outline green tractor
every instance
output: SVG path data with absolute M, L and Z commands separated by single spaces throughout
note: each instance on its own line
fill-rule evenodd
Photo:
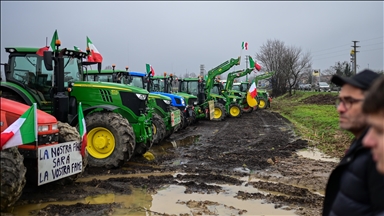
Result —
M 192 124 L 196 122 L 196 116 L 194 111 L 194 107 L 197 103 L 197 97 L 191 94 L 172 92 L 172 84 L 174 81 L 173 74 L 167 75 L 165 71 L 163 76 L 150 76 L 149 83 L 148 81 L 147 89 L 151 92 L 157 93 L 171 97 L 172 101 L 171 104 L 176 107 L 182 112 L 182 116 L 185 120 L 182 126 L 183 129 Z
M 153 134 L 154 144 L 159 144 L 163 140 L 167 138 L 177 131 L 181 128 L 181 124 L 180 111 L 176 108 L 171 105 L 171 98 L 167 96 L 159 94 L 153 93 L 149 93 L 148 106 L 153 114 L 152 115 Z M 111 70 L 86 70 L 84 75 L 86 80 L 97 82 L 110 82 L 119 83 L 124 85 L 128 87 L 131 86 L 137 87 L 145 90 L 145 84 L 146 80 L 144 75 L 138 76 L 136 72 L 128 72 L 128 67 L 126 67 L 126 70 L 115 70 L 115 65 L 112 65 L 113 69 Z
M 241 117 L 241 107 L 237 103 L 233 101 L 232 95 L 231 98 L 227 98 L 221 95 L 220 88 L 219 84 L 215 80 L 216 76 L 224 73 L 234 66 L 240 64 L 240 56 L 236 59 L 231 59 L 210 70 L 204 79 L 201 76 L 197 78 L 185 78 L 179 80 L 179 93 L 183 93 L 190 94 L 197 96 L 198 100 L 195 109 L 196 118 L 206 118 L 208 110 L 209 105 L 209 101 L 213 101 L 214 103 L 213 107 L 214 111 L 213 118 L 212 120 L 216 121 L 220 121 L 224 120 L 228 113 L 232 117 Z
M 116 83 L 83 81 L 83 66 L 96 63 L 81 61 L 90 53 L 88 48 L 87 53 L 66 49 L 59 49 L 61 43 L 57 39 L 54 51 L 45 51 L 43 57 L 37 54 L 38 48 L 12 47 L 4 48 L 9 54 L 8 66 L 6 73 L 7 82 L 1 82 L 2 97 L 14 100 L 29 105 L 37 103 L 38 108 L 54 115 L 59 121 L 68 123 L 73 126 L 78 126 L 77 107 L 81 101 L 87 129 L 87 139 L 88 165 L 98 167 L 119 167 L 135 154 L 143 154 L 153 145 L 151 115 L 147 106 L 149 92 L 144 89 L 131 86 L 127 87 Z M 102 63 L 97 63 L 100 70 Z

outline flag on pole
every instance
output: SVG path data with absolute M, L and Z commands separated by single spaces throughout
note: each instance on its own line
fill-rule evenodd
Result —
M 248 50 L 248 43 L 246 42 L 242 42 L 242 50 L 245 50 L 243 49 Z
M 249 56 L 250 68 L 254 68 L 258 71 L 262 70 L 261 69 L 261 66 L 257 63 L 255 63 L 251 56 Z
M 74 50 L 80 52 L 81 52 L 83 51 L 76 46 L 74 46 Z
M 257 95 L 257 90 L 256 85 L 254 80 L 253 82 L 249 89 L 249 93 L 252 98 L 255 98 Z
M 37 139 L 37 113 L 36 102 L 31 107 L 14 122 L 7 128 L 1 133 L 0 142 L 1 149 L 5 149 L 21 145 L 35 142 Z
M 59 37 L 57 31 L 56 29 L 52 37 L 50 47 L 51 45 L 51 49 L 54 51 L 56 51 L 56 40 L 59 40 Z
M 89 38 L 87 35 L 87 46 L 90 50 L 91 54 L 92 55 L 88 56 L 88 61 L 92 62 L 96 62 L 101 63 L 103 61 L 103 57 L 102 56 L 95 46 Z
M 150 72 L 153 77 L 155 74 L 153 67 L 149 64 L 146 64 L 146 69 L 148 75 Z
M 86 125 L 83 113 L 82 108 L 81 102 L 79 103 L 78 112 L 79 129 L 81 141 L 81 155 L 83 156 L 85 155 L 85 151 L 87 144 L 87 132 Z

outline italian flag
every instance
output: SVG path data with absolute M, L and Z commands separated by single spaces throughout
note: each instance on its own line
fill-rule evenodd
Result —
M 246 42 L 242 42 L 242 50 L 245 50 L 243 49 L 248 50 L 248 43 Z
M 254 68 L 258 71 L 262 70 L 261 69 L 261 66 L 257 63 L 255 63 L 251 56 L 249 56 L 250 68 Z
M 36 53 L 37 55 L 42 56 L 43 56 L 44 52 L 44 51 L 48 51 L 50 47 L 48 46 L 47 46 L 40 48 Z
M 14 122 L 7 128 L 1 133 L 0 141 L 1 149 L 5 149 L 25 144 L 32 143 L 37 141 L 37 113 L 36 102 L 31 107 Z
M 80 135 L 81 139 L 81 155 L 84 156 L 85 156 L 85 151 L 87 144 L 87 134 L 86 125 L 82 109 L 81 102 L 79 103 L 78 112 L 79 130 Z
M 155 74 L 153 67 L 149 64 L 146 64 L 146 69 L 148 75 L 150 72 L 153 77 Z
M 92 62 L 96 62 L 101 63 L 103 61 L 103 57 L 102 56 L 95 46 L 89 38 L 87 35 L 87 46 L 90 50 L 91 54 L 92 55 L 88 56 L 88 61 Z
M 83 51 L 76 46 L 74 46 L 74 50 L 80 52 L 81 52 Z
M 254 80 L 253 82 L 249 89 L 249 93 L 252 98 L 255 98 L 257 95 L 257 90 L 256 85 Z

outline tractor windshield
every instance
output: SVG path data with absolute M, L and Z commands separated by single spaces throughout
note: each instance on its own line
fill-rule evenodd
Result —
M 232 88 L 232 90 L 241 91 L 240 89 L 240 85 L 234 85 Z
M 181 81 L 181 86 L 180 90 L 181 92 L 185 92 L 189 94 L 191 94 L 195 96 L 197 96 L 198 92 L 198 81 L 183 81 L 182 83 Z
M 248 90 L 248 84 L 246 83 L 242 83 L 241 86 L 240 91 L 244 92 Z
M 151 83 L 150 90 L 152 92 L 164 92 L 165 88 L 164 81 L 163 79 L 153 79 L 152 81 L 151 79 Z
M 123 83 L 128 85 L 137 87 L 145 89 L 144 88 L 144 86 L 143 77 L 135 76 L 124 76 L 123 79 Z
M 14 53 L 10 56 L 9 63 L 9 67 L 10 73 L 8 77 L 10 81 L 11 80 L 16 81 L 23 84 L 30 89 L 33 89 L 39 99 L 43 101 L 49 100 L 49 94 L 50 89 L 53 85 L 54 78 L 53 75 L 53 70 L 51 71 L 46 70 L 42 57 L 34 53 Z M 68 88 L 68 83 L 73 82 L 80 80 L 80 75 L 81 71 L 80 60 L 76 59 L 73 59 L 69 57 L 65 57 L 64 60 L 65 69 L 64 70 L 64 86 Z

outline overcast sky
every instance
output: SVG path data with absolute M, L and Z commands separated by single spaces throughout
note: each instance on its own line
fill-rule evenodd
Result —
M 122 69 L 129 65 L 131 71 L 145 71 L 145 63 L 151 64 L 158 75 L 164 72 L 178 74 L 192 72 L 199 73 L 201 63 L 208 70 L 231 58 L 242 55 L 241 65 L 236 67 L 235 70 L 245 68 L 245 55 L 254 55 L 268 39 L 279 39 L 287 45 L 294 45 L 312 53 L 312 65 L 314 69 L 325 70 L 339 61 L 349 61 L 353 40 L 359 41 L 357 62 L 361 69 L 369 68 L 375 70 L 383 70 L 383 13 L 384 7 L 382 1 L 368 2 L 349 2 L 345 1 L 337 2 L 326 1 L 322 2 L 263 2 L 259 1 L 231 2 L 220 1 L 216 2 L 151 2 L 147 1 L 139 2 L 124 1 L 118 2 L 79 2 L 75 1 L 65 2 L 41 2 L 1 1 L 1 63 L 8 59 L 3 47 L 18 46 L 43 47 L 48 36 L 48 44 L 56 28 L 63 46 L 72 49 L 76 45 L 85 51 L 87 35 L 104 57 L 103 67 L 113 64 Z M 241 44 L 244 40 L 249 43 L 248 50 L 241 52 Z

